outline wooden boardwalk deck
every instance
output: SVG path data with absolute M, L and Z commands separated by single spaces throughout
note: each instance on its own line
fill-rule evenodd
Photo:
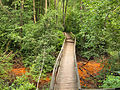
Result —
M 74 42 L 69 35 L 70 34 L 66 34 L 66 39 L 67 39 L 65 43 L 64 51 L 63 52 L 63 56 L 61 60 L 60 67 L 58 71 L 56 82 L 55 86 L 55 90 L 77 90 L 77 83 L 75 70 L 74 59 Z

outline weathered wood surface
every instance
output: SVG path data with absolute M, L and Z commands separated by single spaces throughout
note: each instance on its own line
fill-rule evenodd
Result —
M 54 90 L 76 90 L 78 89 L 76 75 L 74 61 L 74 42 L 69 35 L 70 34 L 66 34 L 66 39 L 65 46 L 63 52 L 63 56 L 61 60 L 60 67 L 57 75 L 56 82 Z

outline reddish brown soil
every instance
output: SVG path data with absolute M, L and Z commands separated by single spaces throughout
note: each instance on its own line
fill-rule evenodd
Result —
M 97 88 L 97 84 L 98 80 L 94 77 L 100 74 L 99 73 L 103 68 L 104 66 L 108 64 L 107 62 L 107 58 L 103 57 L 104 58 L 100 59 L 99 58 L 100 62 L 97 62 L 98 59 L 97 59 L 90 61 L 85 60 L 81 61 L 80 60 L 77 64 L 78 66 L 78 70 L 80 78 L 81 78 L 80 81 L 82 87 L 93 88 Z

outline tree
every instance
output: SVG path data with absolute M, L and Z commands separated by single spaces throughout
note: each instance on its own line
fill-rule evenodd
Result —
M 67 11 L 68 1 L 69 0 L 66 0 L 65 12 L 65 18 L 66 18 Z M 64 20 L 64 25 L 65 23 L 65 19 Z M 65 27 L 66 29 L 66 26 Z
M 65 30 L 65 15 L 64 8 L 64 4 L 65 0 L 62 0 L 63 2 L 62 1 L 63 5 L 63 26 Z
M 33 0 L 33 11 L 34 23 L 36 23 L 36 16 L 35 5 L 35 0 Z
M 24 25 L 23 24 L 23 17 L 24 5 L 24 0 L 21 0 L 21 9 L 20 22 L 20 26 Z
M 56 10 L 56 0 L 54 0 L 54 5 Z
M 47 14 L 47 0 L 45 0 L 45 14 Z
M 41 13 L 41 0 L 39 0 L 39 16 Z
M 63 0 L 63 25 L 65 30 L 66 28 L 65 21 L 67 10 L 68 0 L 66 0 L 66 6 L 65 4 L 65 0 Z

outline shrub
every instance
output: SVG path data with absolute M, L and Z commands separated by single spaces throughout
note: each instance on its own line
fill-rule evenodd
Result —
M 99 87 L 106 88 L 116 88 L 120 87 L 120 76 L 107 75 L 106 80 L 103 81 L 103 85 Z

